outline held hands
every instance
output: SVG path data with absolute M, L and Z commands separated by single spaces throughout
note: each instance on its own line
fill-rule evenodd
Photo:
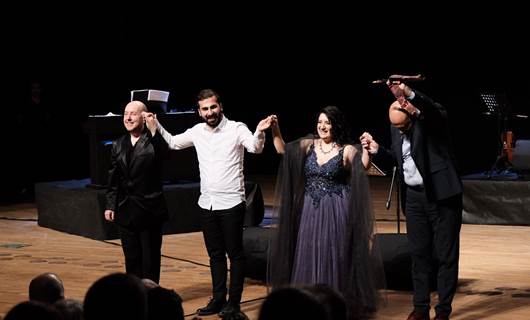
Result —
M 368 151 L 370 155 L 378 154 L 377 153 L 379 148 L 378 144 L 368 132 L 364 132 L 360 137 L 360 141 L 363 148 Z
M 264 119 L 259 122 L 257 126 L 257 130 L 261 132 L 262 132 L 270 128 L 274 121 L 272 117 L 276 117 L 271 115 Z
M 275 135 L 279 134 L 279 126 L 278 117 L 275 115 L 271 115 L 269 116 L 271 119 L 271 128 L 273 135 Z
M 269 116 L 271 119 L 271 127 L 277 127 L 279 126 L 278 119 L 276 115 L 271 115 Z
M 114 218 L 115 214 L 113 210 L 105 210 L 104 215 L 105 219 L 108 221 L 113 222 L 114 220 Z
M 158 120 L 157 122 L 156 114 L 148 112 L 142 112 L 142 115 L 144 119 L 144 121 L 149 131 L 150 131 L 152 135 L 153 137 L 156 133 L 158 125 Z
M 281 134 L 279 126 L 278 117 L 275 115 L 270 115 L 269 117 L 271 120 L 271 130 L 273 138 L 273 143 L 276 150 L 278 154 L 284 154 L 285 152 L 285 143 Z

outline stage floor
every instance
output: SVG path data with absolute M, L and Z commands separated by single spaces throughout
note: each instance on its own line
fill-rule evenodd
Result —
M 112 272 L 124 271 L 123 255 L 118 241 L 100 241 L 64 233 L 37 226 L 37 212 L 35 204 L 21 204 L 0 208 L 0 270 L 0 315 L 4 315 L 15 304 L 27 299 L 27 290 L 30 279 L 42 272 L 55 272 L 64 280 L 66 297 L 82 300 L 89 286 L 100 277 Z M 461 245 L 461 262 L 459 288 L 453 305 L 454 309 L 452 319 L 508 319 L 513 320 L 530 318 L 530 233 L 530 227 L 518 226 L 476 225 L 466 224 L 462 226 Z M 183 297 L 186 319 L 192 319 L 196 309 L 208 301 L 210 294 L 210 276 L 207 255 L 200 232 L 164 235 L 161 285 L 175 290 Z M 392 233 L 396 230 L 395 211 L 383 209 L 386 198 L 386 182 L 378 181 L 372 184 L 374 208 L 376 212 L 378 233 Z M 378 312 L 376 319 L 405 319 L 411 309 L 411 292 L 386 290 L 387 305 Z M 245 285 L 242 309 L 252 319 L 257 319 L 259 308 L 267 292 L 265 285 L 260 281 L 248 280 Z M 263 187 L 266 204 L 270 203 L 268 187 Z M 217 315 L 202 319 L 218 319 Z M 402 231 L 406 231 L 404 224 L 401 224 Z

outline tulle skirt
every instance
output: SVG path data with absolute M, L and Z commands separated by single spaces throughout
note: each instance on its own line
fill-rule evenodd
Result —
M 326 284 L 342 292 L 347 271 L 348 272 L 349 256 L 345 251 L 348 247 L 346 243 L 348 236 L 346 226 L 350 225 L 348 221 L 348 211 L 349 193 L 344 189 L 342 195 L 333 194 L 324 196 L 316 208 L 310 195 L 305 194 L 299 229 L 293 268 L 292 283 L 297 285 L 304 284 Z

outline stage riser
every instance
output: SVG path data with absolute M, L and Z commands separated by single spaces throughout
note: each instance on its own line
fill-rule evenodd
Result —
M 463 216 L 463 222 L 470 224 L 522 225 L 530 225 L 530 181 L 501 181 L 479 180 L 464 180 L 464 192 L 463 203 L 464 207 Z
M 118 229 L 116 225 L 105 220 L 103 215 L 105 208 L 105 190 L 84 187 L 91 181 L 85 179 L 78 181 L 72 181 L 41 183 L 36 184 L 35 191 L 39 226 L 50 228 L 56 230 L 99 240 L 119 239 Z M 189 183 L 163 186 L 170 218 L 164 225 L 163 234 L 174 234 L 201 231 L 199 216 L 200 209 L 196 203 L 200 194 L 200 187 L 198 183 Z M 245 226 L 257 226 L 262 222 L 264 214 L 264 205 L 260 186 L 248 181 L 245 185 L 247 197 L 247 210 L 245 216 Z

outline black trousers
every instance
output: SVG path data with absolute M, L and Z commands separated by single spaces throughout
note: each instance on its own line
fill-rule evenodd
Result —
M 161 223 L 144 230 L 138 231 L 120 226 L 119 230 L 125 259 L 126 273 L 135 275 L 141 279 L 147 278 L 159 284 L 160 276 L 161 255 L 162 237 L 162 225 Z
M 243 202 L 234 207 L 226 210 L 211 210 L 201 209 L 201 218 L 204 240 L 210 260 L 210 264 L 214 299 L 226 299 L 227 289 L 227 267 L 226 254 L 230 261 L 230 277 L 229 302 L 235 304 L 240 304 L 243 289 L 244 279 L 245 256 L 243 249 L 243 228 L 244 216 L 246 209 L 246 204 Z
M 459 238 L 462 220 L 462 194 L 441 201 L 429 202 L 426 197 L 424 190 L 416 188 L 406 187 L 406 214 L 407 234 L 412 262 L 412 275 L 414 290 L 413 302 L 415 311 L 426 313 L 430 310 L 430 286 L 431 273 L 437 271 L 437 281 L 439 301 L 435 308 L 436 312 L 450 314 L 452 310 L 451 304 L 457 288 L 459 261 Z

